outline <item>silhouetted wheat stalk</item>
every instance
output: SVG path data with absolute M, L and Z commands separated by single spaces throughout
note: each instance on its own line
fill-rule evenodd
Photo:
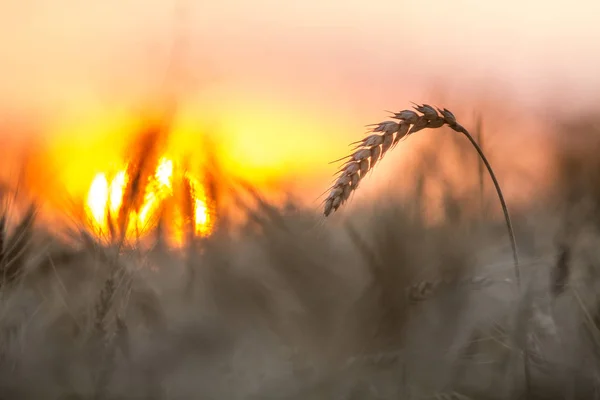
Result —
M 114 303 L 113 299 L 116 289 L 116 275 L 118 271 L 118 266 L 113 266 L 111 271 L 103 286 L 95 305 L 96 312 L 94 324 L 96 334 L 98 339 L 99 353 L 100 358 L 98 368 L 98 374 L 95 384 L 94 398 L 98 400 L 106 399 L 107 395 L 107 391 L 114 360 L 113 333 L 109 326 L 109 312 Z
M 352 143 L 356 145 L 354 153 L 337 161 L 348 159 L 342 166 L 337 179 L 324 203 L 324 215 L 328 216 L 335 211 L 348 200 L 352 192 L 357 189 L 360 182 L 382 157 L 402 139 L 418 131 L 428 128 L 439 128 L 446 124 L 454 130 L 465 135 L 476 150 L 485 165 L 494 184 L 502 207 L 511 243 L 517 284 L 520 286 L 520 270 L 515 236 L 508 210 L 502 191 L 491 166 L 480 147 L 467 130 L 458 123 L 453 113 L 446 109 L 436 109 L 427 104 L 415 105 L 414 109 L 423 115 L 411 110 L 405 110 L 395 113 L 393 118 L 400 122 L 386 121 L 372 125 L 371 134 L 362 140 Z
M 403 110 L 399 112 L 394 112 L 392 118 L 399 121 L 386 121 L 371 125 L 370 135 L 359 141 L 352 143 L 356 145 L 352 154 L 335 161 L 347 160 L 338 172 L 338 177 L 324 203 L 324 213 L 326 217 L 336 210 L 348 200 L 353 191 L 357 189 L 360 182 L 382 157 L 402 139 L 425 128 L 438 128 L 447 125 L 455 131 L 464 134 L 473 146 L 486 167 L 495 187 L 502 207 L 509 236 L 512 250 L 517 288 L 521 288 L 519 261 L 515 236 L 508 210 L 501 188 L 490 164 L 478 143 L 464 127 L 458 123 L 454 114 L 447 109 L 435 108 L 427 104 L 418 105 L 413 103 L 416 111 L 410 110 Z M 527 351 L 525 348 L 524 368 L 527 390 L 530 390 L 530 382 Z
M 5 210 L 0 216 L 0 287 L 13 282 L 23 275 L 25 266 L 31 246 L 31 242 L 36 215 L 36 206 L 30 205 L 27 210 L 26 213 L 13 230 L 11 235 L 7 235 L 8 223 L 8 218 Z

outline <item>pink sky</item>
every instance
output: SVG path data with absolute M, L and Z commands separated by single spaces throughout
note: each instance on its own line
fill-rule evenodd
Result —
M 486 96 L 489 88 L 497 90 L 496 97 L 516 105 L 532 106 L 550 100 L 560 107 L 573 108 L 598 99 L 600 60 L 599 0 L 548 1 L 534 0 L 511 1 L 461 0 L 402 1 L 398 0 L 345 1 L 309 0 L 297 1 L 263 0 L 244 1 L 140 0 L 2 0 L 0 7 L 0 114 L 12 119 L 47 121 L 46 136 L 60 134 L 82 136 L 103 130 L 90 128 L 138 107 L 159 91 L 167 70 L 170 51 L 177 34 L 184 34 L 187 45 L 183 65 L 185 72 L 184 120 L 218 124 L 224 132 L 223 140 L 231 149 L 232 156 L 249 164 L 288 168 L 295 173 L 338 157 L 363 131 L 363 125 L 386 117 L 382 109 L 406 108 L 410 101 L 425 102 L 434 95 L 450 108 L 467 110 L 464 105 Z M 183 18 L 176 18 L 176 7 L 184 7 Z

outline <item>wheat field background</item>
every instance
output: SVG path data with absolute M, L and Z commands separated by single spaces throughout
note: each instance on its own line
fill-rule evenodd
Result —
M 247 400 L 517 400 L 600 399 L 600 74 L 600 3 L 596 0 L 539 0 L 325 1 L 225 0 L 210 2 L 183 0 L 1 0 L 0 11 L 0 400 Z
M 435 163 L 436 147 L 422 157 L 425 162 L 403 177 L 413 176 L 411 193 L 391 190 L 324 219 L 322 211 L 289 201 L 282 205 L 271 204 L 250 186 L 226 188 L 244 198 L 245 222 L 238 227 L 218 223 L 210 237 L 189 239 L 183 248 L 174 249 L 165 244 L 159 227 L 151 232 L 150 246 L 96 238 L 81 226 L 58 238 L 46 224 L 36 224 L 36 209 L 23 207 L 25 195 L 5 190 L 0 247 L 2 272 L 0 394 L 3 399 L 409 399 L 595 399 L 599 385 L 598 246 L 598 120 L 592 116 L 562 123 L 553 137 L 556 178 L 531 204 L 510 209 L 520 257 L 521 289 L 516 286 L 509 239 L 489 178 L 467 173 L 473 180 L 472 190 L 456 192 Z M 426 186 L 443 187 L 441 215 L 432 221 L 426 207 Z M 441 128 L 455 143 L 445 149 L 463 154 L 473 151 L 467 141 L 448 128 Z M 464 156 L 464 170 L 478 171 L 475 160 Z M 410 136 L 398 145 L 411 146 Z M 527 356 L 527 380 L 522 366 Z

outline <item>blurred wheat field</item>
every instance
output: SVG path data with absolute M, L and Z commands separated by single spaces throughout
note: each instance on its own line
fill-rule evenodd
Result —
M 219 179 L 218 170 L 213 170 L 212 183 L 235 200 L 243 217 L 233 225 L 224 214 L 217 218 L 208 235 L 194 235 L 193 196 L 184 201 L 184 219 L 188 224 L 179 246 L 172 246 L 168 240 L 168 213 L 162 214 L 141 239 L 126 238 L 127 212 L 108 220 L 109 230 L 104 236 L 79 223 L 61 230 L 39 220 L 35 203 L 30 208 L 26 194 L 4 187 L 0 235 L 0 399 L 589 399 L 598 397 L 600 364 L 599 252 L 599 121 L 594 115 L 559 123 L 552 137 L 554 180 L 527 203 L 510 208 L 519 249 L 522 285 L 517 289 L 505 225 L 488 177 L 482 174 L 471 158 L 459 157 L 466 181 L 458 191 L 435 161 L 437 152 L 469 152 L 468 144 L 457 139 L 456 146 L 435 147 L 411 173 L 410 192 L 384 191 L 369 199 L 350 199 L 351 206 L 325 219 L 319 210 L 290 199 L 284 203 L 270 201 L 253 187 Z M 430 187 L 439 193 L 437 205 L 432 205 Z M 526 383 L 522 366 L 525 356 L 530 374 Z M 485 143 L 485 137 L 476 126 L 474 136 Z
M 468 400 L 583 400 L 600 398 L 600 160 L 600 90 L 599 0 L 552 1 L 351 1 L 129 0 L 125 1 L 1 0 L 0 11 L 0 400 L 185 400 L 191 399 L 237 400 Z M 422 104 L 372 125 L 385 108 L 402 109 L 412 100 L 450 108 L 435 108 Z

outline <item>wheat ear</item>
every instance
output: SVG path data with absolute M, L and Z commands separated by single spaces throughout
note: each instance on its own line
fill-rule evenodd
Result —
M 468 131 L 458 123 L 453 113 L 446 109 L 436 109 L 428 104 L 419 105 L 415 104 L 414 110 L 405 110 L 395 113 L 392 118 L 400 122 L 386 121 L 371 125 L 370 135 L 359 141 L 352 143 L 356 145 L 352 154 L 339 160 L 346 160 L 339 171 L 337 179 L 324 203 L 324 215 L 328 216 L 346 202 L 353 191 L 357 189 L 360 182 L 382 157 L 402 139 L 420 130 L 427 128 L 439 128 L 446 124 L 454 130 L 465 135 L 476 150 L 479 156 L 486 167 L 496 189 L 503 210 L 507 228 L 510 238 L 517 284 L 520 285 L 520 270 L 515 236 L 508 210 L 502 191 L 491 166 L 480 147 Z
M 402 139 L 420 130 L 427 128 L 439 128 L 447 124 L 454 131 L 464 134 L 473 146 L 484 164 L 494 184 L 504 215 L 511 244 L 517 288 L 521 289 L 521 281 L 518 254 L 514 231 L 506 203 L 501 188 L 490 164 L 482 150 L 470 133 L 459 123 L 453 113 L 446 109 L 435 108 L 427 104 L 418 105 L 414 103 L 414 110 L 404 110 L 393 114 L 392 118 L 400 122 L 386 121 L 371 125 L 370 135 L 359 141 L 352 143 L 356 145 L 352 154 L 339 160 L 347 160 L 338 172 L 338 177 L 324 203 L 324 216 L 328 216 L 346 202 L 353 191 L 357 189 L 360 182 L 382 157 Z M 525 348 L 524 368 L 527 391 L 530 391 L 530 378 L 528 356 L 528 352 Z

